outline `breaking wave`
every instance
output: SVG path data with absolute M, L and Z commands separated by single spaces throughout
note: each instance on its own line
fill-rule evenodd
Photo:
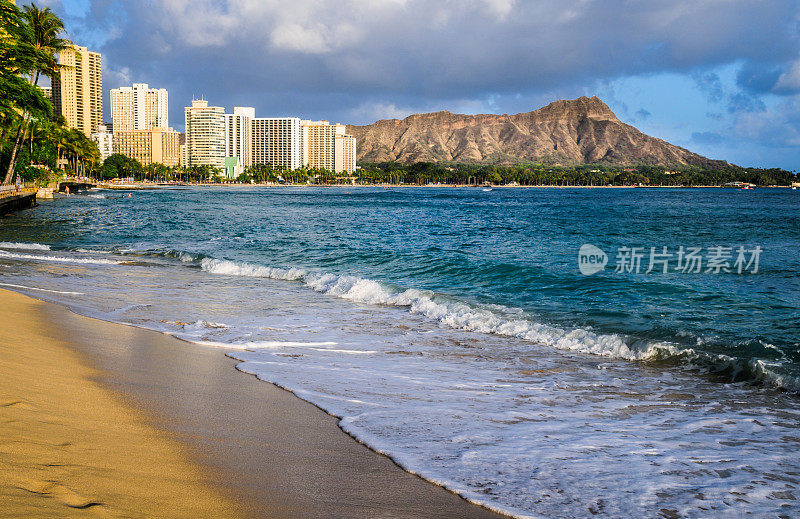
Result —
M 204 257 L 199 261 L 202 269 L 210 274 L 255 277 L 292 281 L 300 281 L 315 291 L 358 303 L 404 307 L 414 314 L 422 315 L 454 329 L 512 337 L 557 349 L 631 361 L 647 362 L 670 361 L 723 377 L 732 382 L 744 382 L 767 385 L 794 392 L 800 392 L 800 381 L 795 377 L 779 374 L 765 361 L 758 359 L 746 360 L 726 355 L 701 352 L 666 342 L 650 341 L 632 341 L 615 334 L 600 334 L 580 328 L 568 330 L 522 318 L 506 315 L 499 308 L 488 309 L 436 294 L 432 291 L 415 289 L 398 289 L 375 281 L 354 276 L 317 272 L 299 268 L 280 268 Z

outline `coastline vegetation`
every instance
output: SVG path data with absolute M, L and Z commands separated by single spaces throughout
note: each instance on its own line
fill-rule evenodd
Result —
M 339 173 L 317 168 L 302 168 L 292 171 L 277 169 L 267 165 L 257 165 L 249 167 L 235 179 L 224 178 L 221 170 L 210 166 L 170 167 L 159 164 L 142 165 L 134 159 L 117 154 L 108 158 L 96 172 L 96 178 L 104 180 L 123 178 L 137 182 L 240 183 L 343 185 L 427 185 L 431 184 L 458 185 L 555 186 L 567 187 L 618 186 L 665 186 L 670 187 L 719 186 L 736 183 L 751 184 L 758 186 L 789 186 L 800 181 L 796 173 L 780 169 L 745 168 L 729 164 L 721 169 L 706 169 L 689 166 L 668 167 L 648 165 L 624 166 L 589 164 L 569 166 L 555 166 L 531 164 L 512 166 L 420 162 L 412 164 L 390 162 L 378 163 L 362 163 L 353 174 Z
M 48 8 L 39 8 L 34 3 L 20 8 L 8 0 L 0 0 L 0 112 L 0 178 L 5 185 L 14 182 L 18 173 L 25 182 L 36 181 L 41 184 L 49 183 L 61 169 L 76 175 L 86 175 L 96 167 L 100 156 L 97 145 L 78 130 L 68 128 L 63 118 L 54 114 L 53 106 L 38 84 L 43 75 L 52 78 L 60 69 L 56 55 L 71 42 L 61 36 L 65 33 L 64 22 Z

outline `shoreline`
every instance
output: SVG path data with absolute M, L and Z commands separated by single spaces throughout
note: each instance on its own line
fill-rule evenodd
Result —
M 112 184 L 98 183 L 96 189 L 143 191 L 170 188 L 188 188 L 192 187 L 213 188 L 241 188 L 250 187 L 273 188 L 309 187 L 328 188 L 453 188 L 478 189 L 682 189 L 707 189 L 742 190 L 740 187 L 716 185 L 680 186 L 658 185 L 643 185 L 639 186 L 627 185 L 604 185 L 600 186 L 568 185 L 488 185 L 462 184 L 312 184 L 297 184 L 259 183 L 251 184 L 233 182 L 229 183 L 186 183 L 180 184 L 158 183 Z M 792 190 L 792 186 L 758 186 L 749 190 L 770 189 L 783 189 Z
M 96 377 L 101 386 L 154 418 L 149 422 L 156 430 L 165 432 L 190 453 L 190 463 L 208 471 L 211 488 L 234 497 L 233 502 L 253 516 L 288 517 L 371 517 L 380 516 L 421 517 L 497 517 L 501 516 L 471 503 L 452 492 L 405 471 L 390 458 L 371 450 L 338 427 L 338 419 L 286 390 L 235 369 L 238 361 L 226 356 L 224 349 L 200 346 L 155 331 L 84 317 L 56 304 L 43 302 L 0 288 L 0 300 L 7 306 L 9 300 L 27 301 L 39 320 L 52 324 L 47 330 L 48 338 L 89 359 L 89 364 L 99 368 Z

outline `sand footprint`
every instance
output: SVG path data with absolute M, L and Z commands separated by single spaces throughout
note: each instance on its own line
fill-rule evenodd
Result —
M 11 408 L 29 410 L 35 410 L 36 406 L 29 402 L 24 400 L 0 400 L 0 408 Z
M 96 507 L 100 507 L 104 504 L 100 501 L 80 494 L 55 481 L 28 479 L 19 480 L 18 486 L 23 489 L 29 492 L 44 496 L 51 496 L 57 499 L 68 507 L 76 509 L 86 509 Z
M 101 501 L 79 494 L 64 486 L 56 483 L 52 491 L 52 495 L 71 508 L 82 509 L 98 506 L 103 506 Z

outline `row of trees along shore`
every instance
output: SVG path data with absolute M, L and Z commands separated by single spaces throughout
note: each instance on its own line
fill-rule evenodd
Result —
M 672 166 L 643 165 L 625 166 L 602 164 L 587 164 L 568 166 L 557 166 L 538 164 L 524 164 L 508 166 L 419 162 L 411 165 L 405 165 L 392 162 L 362 163 L 357 175 L 361 183 L 424 184 L 436 183 L 449 184 L 480 184 L 542 186 L 604 186 L 608 185 L 703 186 L 715 186 L 736 182 L 750 183 L 761 186 L 787 186 L 799 181 L 796 173 L 776 168 L 769 169 L 747 168 L 731 165 L 715 169 L 708 169 L 686 165 Z
M 0 0 L 0 113 L 0 179 L 4 184 L 13 183 L 18 173 L 25 181 L 50 182 L 59 170 L 81 176 L 86 175 L 97 167 L 100 157 L 98 147 L 79 130 L 68 128 L 63 118 L 54 113 L 53 106 L 38 84 L 43 77 L 53 78 L 61 69 L 56 57 L 70 42 L 63 37 L 65 31 L 63 21 L 48 8 L 40 8 L 33 4 L 19 8 L 8 0 Z
M 353 174 L 333 172 L 315 168 L 303 168 L 292 171 L 277 169 L 267 165 L 256 165 L 248 168 L 235 179 L 225 179 L 221 170 L 210 166 L 168 167 L 161 164 L 142 165 L 136 160 L 115 153 L 91 174 L 101 180 L 128 178 L 137 181 L 164 182 L 213 182 L 319 184 L 396 184 L 417 185 L 440 184 L 474 185 L 571 186 L 626 186 L 639 185 L 662 186 L 718 186 L 729 183 L 739 182 L 765 186 L 788 186 L 800 180 L 796 173 L 779 169 L 744 168 L 732 165 L 717 169 L 705 169 L 687 166 L 671 167 L 644 165 L 626 167 L 603 164 L 589 164 L 570 166 L 523 165 L 505 166 L 467 164 L 448 164 L 421 162 L 407 165 L 393 162 L 375 163 L 362 163 Z

